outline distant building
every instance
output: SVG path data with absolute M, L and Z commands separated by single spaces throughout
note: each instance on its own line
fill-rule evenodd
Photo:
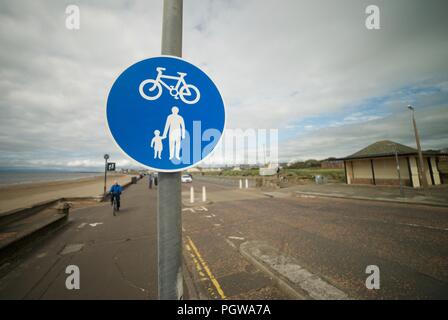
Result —
M 448 149 L 445 151 L 441 151 L 442 155 L 441 154 L 438 158 L 438 163 L 437 161 L 438 168 L 441 178 L 441 182 L 444 184 L 448 184 Z
M 269 163 L 267 167 L 260 167 L 259 170 L 259 175 L 264 176 L 269 176 L 274 175 L 278 173 L 280 168 L 279 167 L 278 163 Z
M 395 152 L 397 152 L 399 161 L 400 173 L 403 185 L 415 187 L 420 187 L 422 183 L 419 178 L 418 169 L 419 163 L 417 150 L 413 148 L 387 140 L 376 142 L 357 152 L 344 158 L 338 159 L 344 162 L 346 181 L 349 184 L 391 185 L 399 185 L 397 166 L 395 156 Z M 443 158 L 447 158 L 448 154 L 432 151 L 423 151 L 424 165 L 424 171 L 429 185 L 438 185 L 442 183 L 448 183 L 444 178 L 444 173 L 439 171 L 439 162 L 444 161 Z

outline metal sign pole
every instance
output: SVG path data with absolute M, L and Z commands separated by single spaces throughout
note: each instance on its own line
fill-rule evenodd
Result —
M 159 172 L 158 175 L 158 288 L 158 295 L 159 299 L 168 300 L 179 300 L 183 298 L 182 253 L 182 231 L 181 208 L 181 185 L 180 172 L 172 173 L 167 173 Z M 162 44 L 162 54 L 182 57 L 182 22 L 183 0 L 164 0 L 163 9 Z
M 105 162 L 105 166 L 104 181 L 104 187 L 103 194 L 105 197 L 106 193 L 107 176 L 108 163 L 109 155 L 107 154 L 104 155 Z

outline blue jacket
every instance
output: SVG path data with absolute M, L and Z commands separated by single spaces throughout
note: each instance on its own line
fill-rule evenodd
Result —
M 113 185 L 110 190 L 110 193 L 115 194 L 121 194 L 122 190 L 122 187 L 119 185 Z

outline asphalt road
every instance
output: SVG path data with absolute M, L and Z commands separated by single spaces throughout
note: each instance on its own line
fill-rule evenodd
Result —
M 277 286 L 261 275 L 240 254 L 239 245 L 248 241 L 259 241 L 277 250 L 280 257 L 290 257 L 308 272 L 345 293 L 351 299 L 448 299 L 448 208 L 443 208 L 340 199 L 291 197 L 279 194 L 279 198 L 262 196 L 251 190 L 238 190 L 237 186 L 195 180 L 192 185 L 198 193 L 206 185 L 208 197 L 214 203 L 201 206 L 199 201 L 183 213 L 184 236 L 194 244 L 205 264 L 209 267 L 218 287 L 204 281 L 212 298 L 284 298 Z M 377 265 L 380 271 L 380 290 L 367 289 L 365 283 L 368 276 L 365 269 L 369 265 Z M 189 185 L 184 185 L 184 202 L 188 201 Z
M 114 218 L 109 204 L 100 204 L 96 206 L 71 211 L 69 223 L 43 241 L 38 241 L 27 248 L 27 252 L 10 266 L 2 266 L 1 270 L 12 270 L 0 277 L 0 299 L 157 299 L 156 215 L 157 193 L 154 189 L 149 192 L 146 179 L 126 189 L 122 197 L 122 208 Z M 67 278 L 66 269 L 70 265 L 78 266 L 80 273 L 80 290 L 67 290 L 65 283 Z

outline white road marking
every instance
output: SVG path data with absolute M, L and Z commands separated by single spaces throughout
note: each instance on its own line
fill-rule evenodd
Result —
M 227 239 L 225 239 L 225 240 L 229 245 L 235 249 L 236 249 L 236 247 L 234 243 Z
M 231 236 L 227 237 L 230 239 L 239 240 L 245 240 L 245 238 L 243 237 Z
M 433 229 L 435 230 L 448 231 L 448 228 L 441 228 L 432 226 L 428 226 L 415 224 L 402 223 L 398 223 L 396 224 L 403 225 L 413 227 L 422 228 Z
M 83 222 L 85 223 L 81 223 L 78 227 L 78 229 L 80 229 L 84 227 L 87 223 Z
M 182 211 L 189 211 L 194 213 L 196 211 L 192 208 L 183 208 Z
M 102 222 L 97 222 L 95 223 L 90 223 L 89 225 L 93 227 L 97 227 L 95 226 L 100 225 L 104 223 Z
M 389 221 L 379 220 L 375 220 L 367 218 L 360 218 L 348 216 L 343 216 L 343 218 L 349 219 L 353 220 L 353 219 L 371 222 L 375 222 L 387 224 L 392 224 L 404 226 L 419 228 L 423 228 L 435 230 L 444 231 L 448 231 L 448 228 L 443 228 L 432 226 L 415 224 L 411 223 L 405 223 Z

